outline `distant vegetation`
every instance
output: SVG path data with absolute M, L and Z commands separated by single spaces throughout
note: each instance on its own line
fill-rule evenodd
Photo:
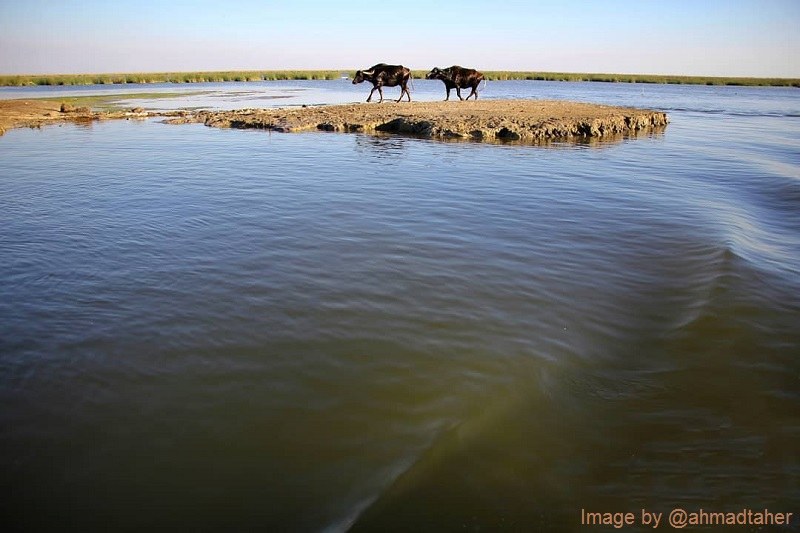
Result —
M 345 71 L 333 70 L 230 71 L 210 72 L 108 74 L 50 75 L 8 75 L 0 76 L 0 86 L 74 85 L 215 82 L 229 82 L 275 80 L 331 80 L 338 79 L 343 75 L 353 75 L 355 69 Z M 800 79 L 784 78 L 706 77 L 698 76 L 568 73 L 514 71 L 483 71 L 488 80 L 523 80 L 612 82 L 635 83 L 753 86 L 789 86 L 800 87 Z M 428 71 L 416 70 L 412 72 L 415 78 L 423 78 Z
M 0 86 L 20 86 L 79 85 L 126 84 L 165 83 L 231 82 L 274 80 L 331 80 L 340 78 L 343 74 L 339 71 L 325 70 L 311 70 L 307 71 L 230 71 L 208 72 L 157 73 L 75 74 L 43 75 L 0 75 Z
M 490 80 L 532 80 L 582 82 L 609 82 L 632 83 L 669 84 L 716 85 L 747 86 L 789 86 L 800 87 L 800 79 L 784 78 L 721 77 L 687 76 L 658 75 L 620 74 L 586 73 L 519 72 L 515 71 L 483 71 L 485 77 Z
M 761 78 L 727 77 L 682 76 L 664 75 L 615 74 L 593 73 L 566 73 L 544 72 L 514 71 L 491 71 L 487 70 L 482 72 L 487 80 L 528 80 L 578 82 L 600 82 L 633 83 L 666 84 L 717 85 L 746 86 L 789 86 L 800 87 L 800 79 L 786 78 Z M 424 77 L 427 71 L 412 71 L 415 78 Z

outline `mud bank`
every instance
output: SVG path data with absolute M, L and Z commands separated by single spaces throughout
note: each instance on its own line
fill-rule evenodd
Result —
M 408 134 L 441 139 L 468 139 L 488 141 L 509 140 L 535 142 L 562 139 L 614 137 L 664 127 L 668 122 L 667 114 L 658 111 L 562 101 L 522 100 L 484 100 L 474 101 L 427 102 L 331 105 L 284 109 L 255 109 L 231 111 L 200 111 L 166 121 L 170 123 L 200 122 L 212 127 L 231 128 L 252 128 L 286 132 L 317 130 L 348 132 L 384 132 Z
M 381 132 L 407 134 L 439 139 L 465 139 L 492 142 L 498 141 L 541 142 L 564 139 L 573 140 L 615 138 L 663 128 L 668 122 L 667 114 L 659 111 L 563 101 L 523 100 L 499 100 L 397 103 L 328 105 L 275 109 L 254 109 L 230 111 L 179 111 L 157 112 L 136 108 L 124 110 L 97 111 L 89 108 L 66 106 L 56 101 L 42 100 L 0 100 L 0 134 L 14 127 L 34 127 L 69 122 L 84 123 L 98 120 L 164 117 L 172 124 L 201 123 L 211 127 L 264 129 L 283 132 L 318 130 L 348 132 Z
M 143 119 L 151 117 L 177 117 L 186 113 L 182 111 L 160 112 L 153 112 L 138 108 L 122 110 L 102 111 L 93 110 L 88 107 L 66 105 L 54 100 L 0 100 L 0 135 L 13 128 L 27 127 L 36 128 L 47 125 L 67 123 L 87 123 L 99 120 L 124 119 Z

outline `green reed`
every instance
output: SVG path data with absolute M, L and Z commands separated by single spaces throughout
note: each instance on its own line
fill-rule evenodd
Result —
M 737 86 L 789 86 L 800 87 L 800 79 L 788 78 L 725 77 L 689 76 L 662 75 L 622 74 L 594 73 L 567 73 L 545 72 L 511 71 L 484 71 L 485 77 L 489 80 L 529 80 L 552 81 L 585 82 L 645 83 L 654 84 L 726 85 Z
M 144 73 L 85 74 L 29 75 L 0 75 L 0 86 L 62 85 L 140 84 L 153 83 L 189 83 L 212 82 L 231 82 L 285 80 L 330 80 L 337 79 L 343 75 L 343 71 L 325 70 L 300 70 L 294 71 L 278 70 L 268 71 L 226 71 L 192 72 Z
M 342 75 L 352 76 L 356 69 L 346 70 L 289 70 L 233 71 L 142 73 L 80 74 L 34 75 L 0 75 L 0 86 L 63 85 L 81 85 L 173 83 L 230 82 L 287 80 L 330 80 L 339 79 Z M 597 82 L 715 85 L 752 86 L 789 86 L 800 87 L 800 79 L 790 78 L 720 77 L 624 74 L 536 72 L 530 71 L 495 71 L 487 70 L 483 72 L 487 80 L 538 80 L 542 81 Z M 425 76 L 428 70 L 412 70 L 413 76 L 418 79 Z

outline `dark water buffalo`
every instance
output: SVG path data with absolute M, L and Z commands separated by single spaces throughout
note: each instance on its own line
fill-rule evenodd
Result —
M 448 68 L 442 69 L 435 67 L 426 75 L 426 79 L 438 79 L 444 82 L 447 92 L 446 102 L 449 98 L 451 89 L 455 88 L 459 98 L 463 101 L 460 91 L 462 89 L 471 88 L 471 93 L 465 98 L 468 99 L 474 95 L 476 101 L 478 97 L 477 88 L 481 81 L 485 81 L 483 74 L 473 69 L 468 69 L 455 65 Z
M 382 87 L 394 87 L 400 84 L 401 90 L 400 98 L 396 102 L 401 102 L 404 94 L 408 96 L 409 103 L 411 100 L 407 85 L 411 77 L 410 70 L 402 65 L 388 65 L 383 63 L 379 63 L 366 70 L 358 70 L 356 73 L 352 83 L 357 84 L 367 80 L 373 84 L 373 88 L 366 102 L 370 102 L 373 94 L 377 88 L 380 96 L 380 103 L 383 100 Z

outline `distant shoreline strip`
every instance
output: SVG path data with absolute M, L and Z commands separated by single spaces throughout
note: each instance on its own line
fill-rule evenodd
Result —
M 167 83 L 248 82 L 290 80 L 335 80 L 352 75 L 355 69 L 336 70 L 284 70 L 137 73 L 82 74 L 22 75 L 0 75 L 0 86 L 12 87 L 39 86 L 105 85 Z M 484 76 L 491 81 L 510 80 L 629 83 L 662 84 L 686 84 L 690 85 L 800 87 L 800 79 L 794 78 L 721 77 L 629 74 L 538 72 L 528 71 L 499 71 L 483 70 Z M 427 71 L 415 70 L 411 72 L 415 78 L 423 78 Z

